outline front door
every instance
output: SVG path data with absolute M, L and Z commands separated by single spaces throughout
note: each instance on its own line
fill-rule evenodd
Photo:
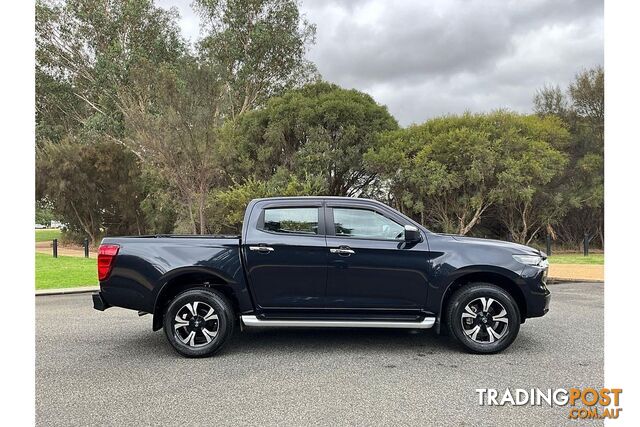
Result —
M 328 307 L 364 310 L 398 309 L 417 310 L 424 308 L 428 289 L 427 270 L 427 250 L 425 244 L 407 245 L 404 239 L 404 225 L 375 210 L 364 208 L 335 206 L 327 208 L 328 227 L 327 244 L 329 254 L 327 290 L 326 294 Z
M 256 228 L 249 230 L 246 240 L 243 244 L 248 278 L 252 295 L 259 309 L 265 312 L 282 312 L 323 306 L 326 287 L 328 254 L 324 232 L 324 213 L 321 204 L 313 206 L 283 204 L 260 207 L 261 211 Z

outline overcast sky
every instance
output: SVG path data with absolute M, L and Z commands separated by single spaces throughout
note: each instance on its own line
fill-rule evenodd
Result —
M 323 78 L 347 88 L 354 88 L 369 93 L 378 103 L 386 105 L 402 125 L 421 123 L 431 117 L 452 113 L 489 111 L 498 108 L 507 108 L 522 112 L 531 111 L 532 98 L 536 89 L 548 84 L 559 84 L 564 89 L 579 70 L 603 64 L 603 0 L 309 0 L 301 0 L 301 10 L 309 21 L 317 25 L 316 43 L 307 56 L 316 64 Z M 194 42 L 199 36 L 199 20 L 190 7 L 191 0 L 158 0 L 158 4 L 164 7 L 176 6 L 181 15 L 181 27 L 185 36 Z

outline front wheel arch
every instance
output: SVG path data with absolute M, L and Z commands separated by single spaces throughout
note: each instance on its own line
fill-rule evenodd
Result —
M 527 317 L 527 309 L 526 300 L 523 292 L 517 284 L 508 277 L 499 273 L 491 272 L 474 272 L 463 275 L 457 278 L 449 284 L 443 295 L 438 316 L 438 332 L 447 331 L 446 327 L 443 328 L 445 320 L 444 312 L 447 308 L 452 295 L 460 288 L 470 283 L 479 282 L 489 283 L 497 286 L 509 293 L 516 302 L 520 313 L 521 323 L 523 323 Z

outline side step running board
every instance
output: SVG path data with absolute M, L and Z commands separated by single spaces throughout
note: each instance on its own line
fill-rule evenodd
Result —
M 309 327 L 364 328 L 391 328 L 414 329 L 427 329 L 432 327 L 435 323 L 435 317 L 427 317 L 420 322 L 392 321 L 368 321 L 336 320 L 262 320 L 253 315 L 242 315 L 241 318 L 244 325 L 254 327 Z

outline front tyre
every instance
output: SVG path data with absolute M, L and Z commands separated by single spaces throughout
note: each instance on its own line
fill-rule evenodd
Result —
M 495 353 L 504 350 L 514 341 L 519 331 L 520 323 L 520 313 L 516 302 L 506 291 L 499 287 L 488 283 L 472 283 L 457 290 L 451 298 L 446 315 L 446 319 L 450 332 L 468 351 L 476 353 Z
M 163 324 L 165 334 L 168 340 L 177 352 L 186 357 L 202 357 L 211 356 L 221 349 L 233 334 L 233 330 L 235 325 L 233 308 L 227 299 L 221 294 L 209 288 L 199 287 L 178 294 L 170 303 L 164 315 Z

